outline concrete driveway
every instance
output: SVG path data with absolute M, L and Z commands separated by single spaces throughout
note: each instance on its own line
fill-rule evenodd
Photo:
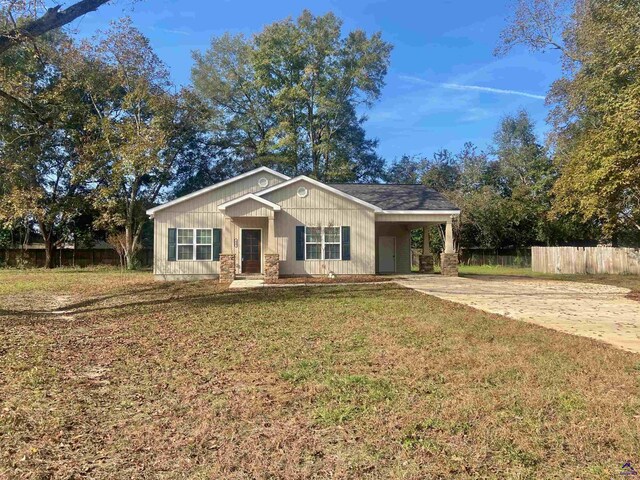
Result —
M 629 289 L 604 285 L 507 277 L 479 277 L 475 278 L 445 277 L 438 275 L 409 275 L 396 278 L 398 284 L 436 297 L 470 306 L 482 310 L 529 322 L 568 333 L 597 339 L 627 350 L 640 353 L 640 302 L 625 298 Z

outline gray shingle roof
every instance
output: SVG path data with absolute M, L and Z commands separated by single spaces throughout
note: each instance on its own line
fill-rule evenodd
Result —
M 457 206 L 450 202 L 441 194 L 434 190 L 423 185 L 399 184 L 329 184 L 330 186 L 350 195 L 382 208 L 384 210 L 458 210 Z

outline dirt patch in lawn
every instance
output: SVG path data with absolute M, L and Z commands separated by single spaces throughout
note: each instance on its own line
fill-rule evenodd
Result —
M 388 282 L 392 280 L 392 278 L 388 277 L 373 275 L 339 275 L 334 278 L 330 278 L 325 276 L 319 277 L 290 277 L 280 278 L 272 283 L 279 284 L 330 284 L 353 283 L 367 283 Z

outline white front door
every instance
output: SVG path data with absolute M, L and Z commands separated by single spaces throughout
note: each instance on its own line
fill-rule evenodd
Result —
M 396 238 L 392 236 L 380 236 L 378 240 L 379 268 L 379 273 L 395 273 L 396 269 L 395 264 L 395 258 Z

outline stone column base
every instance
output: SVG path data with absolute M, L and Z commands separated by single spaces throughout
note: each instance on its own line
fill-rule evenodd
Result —
M 441 253 L 441 274 L 447 276 L 458 276 L 458 257 L 457 253 Z
M 235 254 L 220 254 L 220 262 L 219 283 L 232 283 L 235 279 L 235 269 L 236 271 L 235 262 Z
M 279 277 L 279 254 L 265 254 L 264 260 L 265 264 L 264 268 L 265 270 L 264 277 L 265 283 L 274 283 Z
M 419 255 L 419 273 L 434 273 L 434 261 L 432 255 Z

